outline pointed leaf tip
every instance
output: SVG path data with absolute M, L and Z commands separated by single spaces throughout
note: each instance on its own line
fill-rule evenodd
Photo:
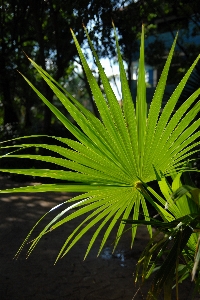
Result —
M 29 58 L 25 51 L 23 50 L 22 49 L 23 54 L 29 59 Z

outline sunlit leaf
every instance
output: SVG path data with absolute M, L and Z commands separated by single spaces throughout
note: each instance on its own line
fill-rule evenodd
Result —
M 21 169 L 1 168 L 0 171 L 6 173 L 35 176 L 42 179 L 43 177 L 57 179 L 60 183 L 50 184 L 44 184 L 0 191 L 1 193 L 16 192 L 33 192 L 58 191 L 83 193 L 55 207 L 63 206 L 63 211 L 51 220 L 39 234 L 33 237 L 36 230 L 32 230 L 20 249 L 24 246 L 30 236 L 34 239 L 27 253 L 30 254 L 43 236 L 79 216 L 86 215 L 84 221 L 74 229 L 66 239 L 58 257 L 65 255 L 84 234 L 97 224 L 96 229 L 86 251 L 86 257 L 100 232 L 103 236 L 98 254 L 102 250 L 113 228 L 118 225 L 116 238 L 113 249 L 115 249 L 124 231 L 125 224 L 120 220 L 130 218 L 134 221 L 138 220 L 140 214 L 142 213 L 149 231 L 150 238 L 152 236 L 151 221 L 146 200 L 151 203 L 166 223 L 171 222 L 184 216 L 181 202 L 185 201 L 187 194 L 175 202 L 172 196 L 173 190 L 165 176 L 175 176 L 178 170 L 185 170 L 185 160 L 197 149 L 199 133 L 198 129 L 200 120 L 193 121 L 200 109 L 199 103 L 193 104 L 200 93 L 200 89 L 195 92 L 186 100 L 174 114 L 178 99 L 192 71 L 198 62 L 200 55 L 195 61 L 177 87 L 162 111 L 162 100 L 175 47 L 176 39 L 174 40 L 148 112 L 146 98 L 144 39 L 144 27 L 142 27 L 139 66 L 137 88 L 137 99 L 132 99 L 115 28 L 114 32 L 116 43 L 116 50 L 119 64 L 122 95 L 122 108 L 119 104 L 103 69 L 87 32 L 86 33 L 100 76 L 100 87 L 92 72 L 75 35 L 72 30 L 72 35 L 95 103 L 99 113 L 99 119 L 88 110 L 71 95 L 44 70 L 32 60 L 28 58 L 36 70 L 60 101 L 64 108 L 72 118 L 70 120 L 43 95 L 29 80 L 26 76 L 22 75 L 29 85 L 43 102 L 74 137 L 75 139 L 56 137 L 47 137 L 52 140 L 44 145 L 37 141 L 37 136 L 16 139 L 14 143 L 0 143 L 4 154 L 0 159 L 8 159 L 35 160 L 41 163 L 44 168 Z M 164 197 L 163 197 L 146 185 L 159 177 L 159 185 Z M 198 191 L 191 190 L 189 194 L 195 193 L 193 206 L 197 205 L 199 198 Z M 132 237 L 130 243 L 132 247 L 137 229 L 137 223 L 132 228 Z M 193 246 L 195 238 L 191 237 L 188 242 Z M 34 149 L 42 150 L 42 154 L 34 153 Z M 184 213 L 189 212 L 190 207 L 187 201 L 187 208 Z M 180 184 L 178 178 L 174 185 Z M 28 143 L 23 141 L 28 138 Z M 53 212 L 53 208 L 48 213 Z M 71 209 L 76 208 L 75 212 Z

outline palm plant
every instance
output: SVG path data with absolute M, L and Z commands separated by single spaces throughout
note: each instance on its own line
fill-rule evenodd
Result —
M 76 229 L 67 238 L 56 259 L 64 256 L 72 247 L 91 227 L 100 222 L 89 243 L 85 256 L 86 257 L 99 233 L 104 230 L 104 235 L 98 253 L 102 250 L 111 231 L 120 218 L 127 219 L 131 213 L 134 220 L 138 219 L 140 207 L 142 207 L 145 219 L 149 221 L 149 214 L 144 196 L 138 191 L 142 186 L 142 182 L 147 183 L 156 179 L 154 169 L 159 170 L 166 176 L 171 175 L 176 171 L 185 169 L 184 163 L 185 159 L 195 152 L 195 146 L 200 142 L 196 141 L 199 136 L 198 129 L 200 120 L 192 122 L 200 108 L 200 103 L 191 106 L 200 93 L 200 88 L 190 96 L 174 114 L 174 109 L 181 93 L 191 73 L 200 58 L 199 55 L 177 87 L 160 114 L 163 94 L 166 86 L 167 77 L 175 46 L 177 37 L 172 46 L 156 89 L 149 111 L 147 111 L 144 54 L 144 28 L 142 28 L 140 54 L 139 71 L 136 104 L 133 103 L 125 72 L 116 34 L 115 34 L 120 73 L 123 104 L 121 108 L 105 74 L 86 30 L 87 38 L 96 62 L 104 90 L 103 94 L 97 83 L 82 52 L 79 44 L 73 32 L 72 33 L 92 94 L 100 115 L 100 119 L 97 118 L 64 89 L 44 70 L 29 58 L 32 64 L 50 87 L 72 117 L 77 125 L 70 121 L 36 89 L 26 77 L 22 75 L 31 87 L 61 122 L 74 136 L 76 140 L 52 136 L 48 144 L 44 144 L 33 142 L 17 144 L 17 139 L 14 145 L 8 146 L 1 145 L 3 150 L 8 152 L 5 157 L 31 159 L 50 163 L 56 165 L 56 169 L 0 169 L 1 172 L 53 178 L 63 180 L 63 183 L 45 184 L 1 191 L 1 193 L 10 192 L 42 192 L 51 191 L 80 192 L 81 194 L 61 204 L 64 208 L 33 240 L 27 254 L 29 255 L 42 237 L 46 233 L 79 216 L 89 213 Z M 52 151 L 50 155 L 34 155 L 19 153 L 31 147 Z M 125 224 L 120 221 L 114 245 L 115 250 L 123 231 Z M 137 227 L 133 227 L 131 245 L 133 244 Z M 19 252 L 32 234 L 34 227 L 29 234 L 20 248 Z M 73 208 L 77 209 L 68 215 L 65 214 Z M 148 225 L 149 234 L 152 235 L 151 226 Z M 39 136 L 32 136 L 33 140 Z M 72 205 L 66 207 L 68 203 Z M 168 213 L 163 209 L 163 213 Z
M 199 215 L 200 207 L 200 191 L 197 187 L 188 185 L 189 182 L 186 176 L 184 186 L 180 180 L 181 174 L 180 172 L 174 179 L 171 186 L 164 176 L 156 176 L 163 196 L 161 196 L 145 183 L 141 192 L 148 201 L 155 206 L 158 212 L 162 217 L 162 221 L 152 217 L 150 221 L 140 220 L 123 220 L 127 223 L 134 224 L 131 226 L 142 224 L 150 225 L 157 229 L 154 235 L 144 250 L 138 262 L 135 277 L 136 283 L 141 277 L 143 285 L 152 273 L 156 271 L 152 284 L 147 297 L 148 300 L 157 299 L 161 291 L 164 290 L 164 300 L 171 300 L 172 288 L 176 286 L 176 299 L 178 299 L 178 284 L 184 281 L 188 276 L 192 275 L 192 280 L 195 281 L 195 289 L 200 292 L 199 262 L 200 258 L 200 238 L 199 234 L 200 228 L 200 219 Z M 163 215 L 163 211 L 160 206 L 169 212 Z

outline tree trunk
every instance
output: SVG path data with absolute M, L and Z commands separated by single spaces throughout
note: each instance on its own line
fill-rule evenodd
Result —
M 41 9 L 41 5 L 39 5 L 39 1 L 34 0 L 32 3 L 34 16 L 34 20 L 36 32 L 37 39 L 39 46 L 39 63 L 42 67 L 45 71 L 46 69 L 45 52 L 44 37 L 42 25 L 43 15 L 43 9 Z M 48 134 L 51 124 L 51 120 L 52 114 L 49 108 L 45 105 L 44 108 L 44 114 L 43 125 L 41 129 L 42 133 Z M 53 93 L 47 85 L 46 82 L 42 81 L 43 93 L 46 98 L 51 102 L 52 102 L 53 97 Z
M 19 121 L 16 113 L 13 107 L 12 99 L 11 98 L 10 86 L 9 79 L 8 81 L 6 77 L 2 78 L 2 87 L 3 99 L 4 117 L 3 124 L 5 125 L 9 123 L 18 123 L 18 121 Z

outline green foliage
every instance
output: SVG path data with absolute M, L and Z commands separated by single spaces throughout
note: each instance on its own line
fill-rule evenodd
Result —
M 141 279 L 143 284 L 149 277 L 152 273 L 156 271 L 147 299 L 150 300 L 157 299 L 162 290 L 164 291 L 164 300 L 171 300 L 172 288 L 176 286 L 176 294 L 178 300 L 178 284 L 181 283 L 192 274 L 192 278 L 195 282 L 196 290 L 200 291 L 199 270 L 200 250 L 199 243 L 200 219 L 199 215 L 200 207 L 200 189 L 194 186 L 183 185 L 180 179 L 181 173 L 175 176 L 171 186 L 164 176 L 157 177 L 160 188 L 164 198 L 159 195 L 146 184 L 143 188 L 142 193 L 149 202 L 154 205 L 158 212 L 157 216 L 148 221 L 142 220 L 124 220 L 125 223 L 138 224 L 147 224 L 152 226 L 157 229 L 155 233 L 144 250 L 137 264 L 136 277 L 136 282 Z M 157 220 L 158 216 L 162 217 L 163 221 Z
M 200 103 L 192 105 L 200 93 L 200 88 L 192 94 L 178 110 L 174 112 L 176 104 L 185 85 L 200 56 L 196 59 L 175 90 L 161 113 L 161 106 L 168 73 L 176 41 L 174 41 L 155 92 L 149 111 L 147 112 L 144 58 L 144 28 L 142 28 L 139 69 L 136 105 L 133 104 L 120 51 L 116 34 L 115 34 L 120 73 L 122 93 L 122 109 L 120 106 L 105 74 L 87 32 L 86 34 L 98 68 L 104 93 L 99 86 L 89 67 L 74 33 L 72 35 L 97 107 L 100 115 L 100 120 L 96 117 L 71 95 L 65 90 L 43 69 L 30 59 L 33 66 L 52 90 L 76 123 L 72 122 L 57 108 L 22 74 L 24 78 L 35 92 L 64 126 L 68 130 L 73 134 L 76 140 L 52 136 L 46 144 L 36 142 L 37 135 L 33 137 L 33 142 L 24 143 L 18 144 L 18 138 L 12 146 L 2 145 L 2 150 L 9 152 L 1 158 L 31 159 L 52 164 L 52 169 L 1 169 L 0 171 L 19 174 L 60 179 L 64 183 L 45 184 L 1 191 L 1 193 L 10 192 L 38 192 L 53 191 L 79 192 L 84 193 L 58 205 L 64 209 L 34 238 L 28 252 L 29 256 L 42 237 L 47 233 L 58 228 L 65 223 L 77 217 L 87 214 L 84 220 L 72 233 L 66 240 L 56 259 L 64 256 L 92 226 L 99 224 L 88 246 L 85 256 L 86 257 L 99 233 L 104 230 L 104 235 L 98 253 L 98 255 L 104 246 L 113 227 L 118 223 L 118 229 L 114 245 L 115 249 L 123 232 L 125 224 L 119 221 L 127 218 L 131 215 L 133 220 L 137 220 L 142 208 L 146 221 L 150 220 L 144 195 L 140 193 L 140 186 L 156 179 L 155 169 L 161 171 L 165 176 L 174 175 L 177 171 L 186 169 L 183 161 L 197 151 L 195 147 L 200 143 L 196 139 L 200 136 L 197 131 L 200 120 L 193 121 L 200 108 Z M 46 151 L 46 155 L 28 154 L 29 148 L 37 148 Z M 134 241 L 137 226 L 132 228 L 132 245 Z M 21 246 L 20 251 L 34 231 L 34 227 Z M 171 214 L 160 208 L 166 219 L 170 218 Z M 148 225 L 149 234 L 152 235 L 151 225 Z M 52 155 L 47 155 L 50 150 Z M 75 209 L 69 214 L 71 209 Z
M 85 40 L 84 31 L 82 27 L 82 22 L 92 30 L 92 24 L 97 24 L 98 34 L 102 29 L 99 25 L 101 18 L 102 12 L 112 11 L 113 6 L 110 0 L 102 3 L 98 2 L 94 4 L 92 0 L 79 0 L 75 1 L 67 0 L 36 1 L 2 0 L 0 12 L 0 39 L 1 43 L 0 52 L 0 98 L 2 117 L 3 133 L 0 132 L 0 141 L 17 136 L 9 131 L 5 134 L 8 125 L 16 128 L 16 122 L 20 127 L 17 131 L 19 137 L 20 129 L 23 129 L 23 135 L 29 134 L 35 132 L 50 134 L 55 127 L 51 128 L 51 120 L 52 114 L 27 85 L 25 81 L 17 73 L 17 69 L 26 74 L 34 85 L 52 102 L 53 98 L 53 94 L 49 88 L 35 74 L 32 68 L 28 68 L 26 56 L 25 57 L 24 52 L 50 73 L 58 81 L 67 74 L 66 72 L 73 63 L 77 55 L 76 48 L 73 43 L 70 28 L 71 27 L 77 35 L 81 45 L 83 45 Z M 111 25 L 109 28 L 106 32 L 110 32 Z
M 59 82 L 64 77 L 76 58 L 77 53 L 73 43 L 69 28 L 72 27 L 82 47 L 86 46 L 84 31 L 81 26 L 83 22 L 90 31 L 90 35 L 100 57 L 115 57 L 115 44 L 110 20 L 113 19 L 119 32 L 120 38 L 119 42 L 122 50 L 123 57 L 126 61 L 130 71 L 133 55 L 138 59 L 138 54 L 141 22 L 145 23 L 145 34 L 158 37 L 163 30 L 174 35 L 174 31 L 185 28 L 182 39 L 180 30 L 178 44 L 182 54 L 177 56 L 177 61 L 173 63 L 170 76 L 168 76 L 168 83 L 179 82 L 182 75 L 177 72 L 184 63 L 183 69 L 187 71 L 199 51 L 199 44 L 190 43 L 190 37 L 199 35 L 199 18 L 197 1 L 193 0 L 189 2 L 185 0 L 174 1 L 170 0 L 165 1 L 151 0 L 147 1 L 119 0 L 94 1 L 88 0 L 78 0 L 74 1 L 66 0 L 37 1 L 2 0 L 0 14 L 1 25 L 0 34 L 1 45 L 0 50 L 0 70 L 1 74 L 0 85 L 0 98 L 2 114 L 2 123 L 3 127 L 0 131 L 0 140 L 10 139 L 16 136 L 11 130 L 7 131 L 7 126 L 12 126 L 17 130 L 17 136 L 24 135 L 32 133 L 43 133 L 56 136 L 55 121 L 51 113 L 28 87 L 22 78 L 17 74 L 16 69 L 18 69 L 27 76 L 30 80 L 50 102 L 54 103 L 53 93 L 37 77 L 32 68 L 27 69 L 27 61 L 24 52 L 46 70 Z M 168 49 L 158 46 L 158 39 L 156 43 L 152 44 L 146 56 L 146 62 L 155 67 L 159 75 L 163 67 L 165 54 Z M 193 24 L 191 32 L 188 28 L 189 20 Z M 129 72 L 129 84 L 131 84 L 131 72 Z M 87 51 L 87 46 L 83 49 Z M 90 101 L 92 106 L 94 101 Z

